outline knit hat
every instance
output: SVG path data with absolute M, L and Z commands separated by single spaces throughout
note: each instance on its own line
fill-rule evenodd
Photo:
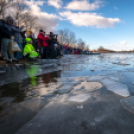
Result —
M 8 21 L 12 21 L 12 24 L 14 22 L 13 18 L 10 16 L 9 16 L 5 18 L 5 21 L 10 20 Z
M 33 31 L 28 31 L 28 34 L 31 34 L 32 32 Z
M 38 32 L 44 32 L 42 29 Z

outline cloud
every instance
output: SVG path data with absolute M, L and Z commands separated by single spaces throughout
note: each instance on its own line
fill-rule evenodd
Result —
M 115 5 L 114 8 L 115 10 L 119 10 Z
M 120 44 L 122 45 L 126 45 L 127 43 L 127 41 L 121 41 Z
M 94 26 L 98 28 L 101 28 L 114 27 L 115 23 L 118 23 L 122 21 L 118 18 L 104 18 L 104 17 L 99 15 L 96 13 L 84 13 L 80 12 L 76 13 L 72 13 L 71 11 L 67 11 L 63 12 L 59 12 L 60 15 L 71 22 L 73 24 L 77 26 Z
M 44 4 L 44 0 L 43 2 L 41 1 L 36 1 L 30 0 L 32 1 L 25 1 L 26 4 L 27 2 L 27 4 L 31 10 L 31 11 L 34 16 L 38 16 L 38 21 L 37 25 L 41 27 L 44 27 L 46 30 L 46 32 L 55 31 L 55 29 L 58 25 L 57 19 L 59 19 L 59 18 L 58 16 L 54 14 L 50 14 L 46 12 L 41 11 L 41 8 L 38 6 L 41 6 L 41 4 Z
M 63 4 L 62 0 L 48 0 L 48 4 L 49 6 L 53 6 L 58 9 L 59 8 L 61 8 Z
M 44 3 L 46 3 L 46 1 L 39 0 L 37 1 L 33 1 L 35 0 L 28 1 L 24 0 L 23 2 L 29 6 L 32 5 L 43 6 Z
M 91 3 L 87 0 L 83 0 L 77 1 L 79 0 L 73 0 L 72 2 L 68 3 L 69 4 L 65 7 L 66 9 L 75 10 L 85 11 L 88 10 L 89 11 L 98 9 L 99 7 L 100 9 L 100 5 L 101 7 L 103 2 L 99 0 L 95 0 L 95 2 L 93 3 Z

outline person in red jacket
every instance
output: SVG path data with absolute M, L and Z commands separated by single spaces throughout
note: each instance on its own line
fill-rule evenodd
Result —
M 49 37 L 45 37 L 45 32 L 42 30 L 41 29 L 38 35 L 38 40 L 39 46 L 41 49 L 41 53 L 42 59 L 44 59 L 49 57 Z

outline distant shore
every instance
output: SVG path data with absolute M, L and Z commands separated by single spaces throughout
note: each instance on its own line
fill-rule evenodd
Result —
M 96 52 L 103 53 L 134 53 L 134 51 L 98 51 Z

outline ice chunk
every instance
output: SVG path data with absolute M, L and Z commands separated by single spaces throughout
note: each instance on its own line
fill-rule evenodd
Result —
M 74 102 L 83 102 L 90 98 L 91 96 L 88 94 L 81 94 L 74 96 L 70 97 L 69 101 Z
M 116 77 L 108 77 L 111 79 L 118 82 L 120 80 Z
M 77 105 L 78 110 L 79 109 L 83 109 L 83 105 Z
M 113 85 L 118 83 L 108 78 L 107 78 L 103 80 L 101 80 L 101 82 L 102 84 L 107 87 L 108 86 Z
M 83 77 L 76 77 L 74 80 L 78 82 L 82 82 L 86 79 Z
M 102 120 L 101 117 L 96 117 L 95 120 L 96 122 L 100 122 Z
M 134 68 L 131 68 L 127 70 L 130 70 L 128 71 L 134 72 Z
M 73 90 L 73 86 L 71 85 L 64 85 L 64 86 L 55 91 L 54 93 L 58 93 L 63 94 L 68 92 L 72 90 Z
M 87 80 L 88 82 L 93 81 L 101 81 L 101 80 L 106 78 L 108 76 L 93 76 L 91 77 Z
M 1 71 L 0 69 L 0 74 L 3 74 L 7 72 L 5 71 Z
M 57 81 L 62 82 L 70 82 L 74 81 L 74 78 L 72 77 L 64 77 L 60 78 L 57 78 Z
M 42 72 L 44 70 L 40 69 L 39 68 L 39 72 Z
M 63 82 L 60 82 L 56 83 L 49 83 L 49 88 L 52 89 L 57 89 L 62 87 L 63 86 Z
M 92 121 L 91 126 L 95 126 L 96 125 L 94 121 L 93 123 Z
M 123 97 L 127 97 L 131 95 L 130 94 L 127 86 L 123 84 L 119 83 L 114 84 L 105 86 L 108 88 L 106 89 L 114 93 Z
M 79 85 L 78 85 L 75 87 L 74 88 L 76 91 L 84 89 L 84 91 L 89 91 L 87 92 L 91 91 L 94 91 L 99 89 L 102 88 L 102 84 L 98 82 L 83 82 Z
M 70 83 L 74 86 L 76 86 L 82 83 L 80 82 L 75 81 L 77 82 L 72 82 Z

